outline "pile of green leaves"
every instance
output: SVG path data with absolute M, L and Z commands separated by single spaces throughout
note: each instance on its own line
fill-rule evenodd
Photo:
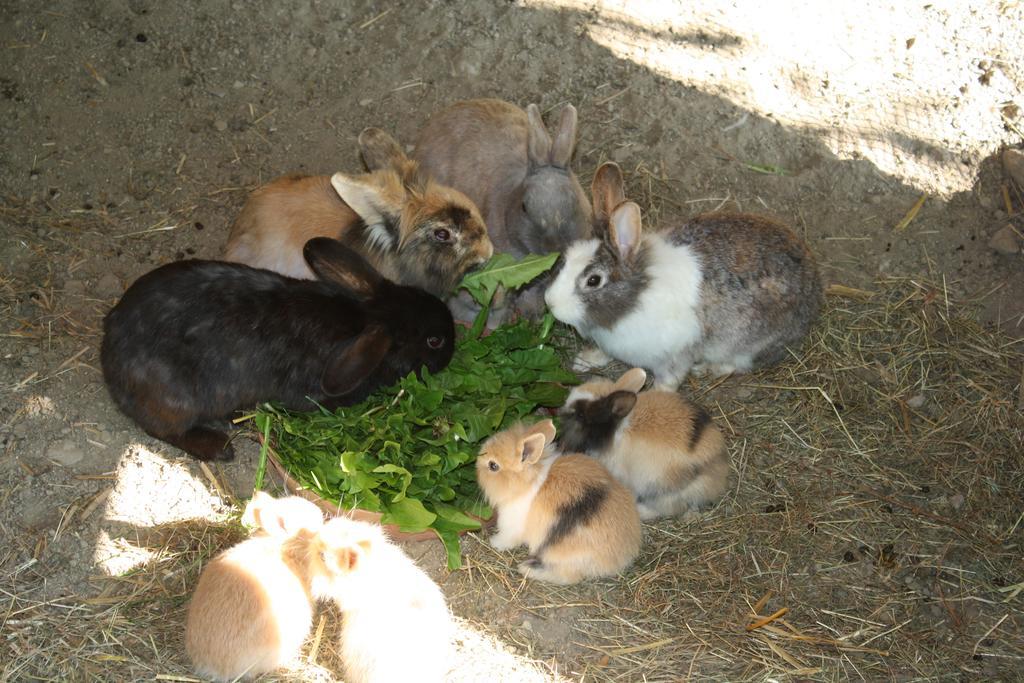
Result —
M 379 390 L 357 405 L 308 413 L 291 413 L 267 404 L 253 418 L 285 469 L 303 486 L 342 507 L 382 512 L 382 524 L 396 524 L 401 531 L 413 533 L 433 529 L 445 544 L 450 569 L 461 566 L 458 533 L 475 529 L 492 513 L 477 490 L 474 463 L 482 440 L 542 407 L 560 407 L 577 376 L 563 368 L 555 348 L 550 343 L 553 319 L 549 314 L 540 325 L 526 321 L 500 327 L 487 336 L 481 335 L 488 310 L 485 305 L 471 330 L 461 330 L 452 360 L 447 369 L 432 375 L 424 369 L 420 378 L 411 373 L 396 385 Z M 476 300 L 489 301 L 497 286 L 518 287 L 551 267 L 557 255 L 530 257 L 519 262 L 501 255 L 463 281 Z

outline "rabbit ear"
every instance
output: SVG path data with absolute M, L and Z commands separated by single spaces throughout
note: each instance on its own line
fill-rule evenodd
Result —
M 530 464 L 538 461 L 542 455 L 545 445 L 554 441 L 556 431 L 552 420 L 548 419 L 531 426 L 527 436 L 520 443 L 520 450 L 523 463 Z
M 536 104 L 531 104 L 527 107 L 528 125 L 528 157 L 531 164 L 535 166 L 547 166 L 550 162 L 550 154 L 552 143 L 551 139 L 543 122 L 540 111 Z
M 636 404 L 638 397 L 636 393 L 629 391 L 616 391 L 606 397 L 607 404 L 610 411 L 613 416 L 619 419 L 623 419 L 632 411 Z
M 323 392 L 329 396 L 342 396 L 355 390 L 380 364 L 392 346 L 393 340 L 381 324 L 371 324 L 356 338 L 333 356 L 324 371 L 321 382 Z
M 366 301 L 375 295 L 386 280 L 364 259 L 358 254 L 334 239 L 325 237 L 316 237 L 309 240 L 303 248 L 303 254 L 307 263 L 319 279 L 337 284 L 351 297 L 358 301 Z
M 646 373 L 644 369 L 638 367 L 634 367 L 618 378 L 613 385 L 615 390 L 630 391 L 636 393 L 642 389 L 646 381 Z
M 608 241 L 617 250 L 620 260 L 628 264 L 634 259 L 641 243 L 641 213 L 638 205 L 633 202 L 625 202 L 618 206 L 611 214 L 608 229 Z
M 358 138 L 358 145 L 366 168 L 371 172 L 382 169 L 399 169 L 407 161 L 407 157 L 400 145 L 394 138 L 380 128 L 368 127 L 361 132 Z
M 331 183 L 340 198 L 362 219 L 366 226 L 368 240 L 371 246 L 384 250 L 395 249 L 397 240 L 396 233 L 401 210 L 394 207 L 394 202 L 386 199 L 382 189 L 372 183 L 373 176 L 350 176 L 339 172 L 332 176 Z
M 550 155 L 550 163 L 555 166 L 568 169 L 576 143 L 578 116 L 576 109 L 570 104 L 566 104 L 563 108 L 561 113 L 559 127 L 555 136 Z
M 273 533 L 272 529 L 267 526 L 266 522 L 270 521 L 271 515 L 267 514 L 268 510 L 274 503 L 275 499 L 264 491 L 256 491 L 244 510 L 241 521 L 247 526 L 261 527 L 269 532 Z
M 615 208 L 625 200 L 623 178 L 620 167 L 615 162 L 606 162 L 599 167 L 595 173 L 591 188 L 593 208 L 595 223 L 607 221 Z

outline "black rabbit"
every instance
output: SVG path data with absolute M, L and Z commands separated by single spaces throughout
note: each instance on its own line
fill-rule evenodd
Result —
M 302 253 L 319 280 L 300 280 L 239 264 L 200 260 L 173 262 L 140 277 L 105 318 L 101 355 L 104 377 L 115 404 L 150 434 L 202 460 L 231 460 L 235 455 L 225 432 L 206 423 L 227 419 L 235 410 L 274 400 L 293 410 L 312 410 L 314 401 L 328 408 L 356 403 L 381 386 L 385 386 L 424 366 L 434 373 L 449 364 L 454 349 L 454 323 L 444 302 L 420 289 L 398 285 L 381 276 L 362 257 L 335 240 L 321 237 L 309 240 Z

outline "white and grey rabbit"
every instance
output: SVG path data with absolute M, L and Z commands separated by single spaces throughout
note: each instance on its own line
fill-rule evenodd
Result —
M 592 228 L 591 208 L 570 164 L 576 142 L 578 116 L 575 108 L 568 103 L 561 110 L 559 124 L 552 137 L 545 126 L 538 105 L 530 104 L 525 112 L 516 105 L 498 99 L 477 99 L 457 102 L 433 115 L 421 130 L 413 157 L 422 168 L 439 182 L 462 192 L 480 208 L 495 252 L 506 252 L 518 256 L 561 252 L 576 240 L 590 237 Z M 543 279 L 516 294 L 514 306 L 526 315 L 534 316 L 543 311 L 543 284 Z
M 347 683 L 391 683 L 399 681 L 419 681 L 423 683 L 441 683 L 452 664 L 454 624 L 442 591 L 402 550 L 387 539 L 379 526 L 341 517 L 326 522 L 310 549 L 313 568 L 313 593 L 320 598 L 334 599 L 343 613 L 341 652 Z
M 642 233 L 640 207 L 624 199 L 623 180 L 618 166 L 610 162 L 599 167 L 592 186 L 596 238 L 577 241 L 565 252 L 563 263 L 544 297 L 555 318 L 575 327 L 584 337 L 594 340 L 602 353 L 584 352 L 580 357 L 592 364 L 614 358 L 653 370 L 657 388 L 675 390 L 691 369 L 707 369 L 716 374 L 747 372 L 785 359 L 788 347 L 800 342 L 818 316 L 823 302 L 822 286 L 815 260 L 804 242 L 786 226 L 757 214 L 707 213 L 660 232 Z
M 616 478 L 633 491 L 641 519 L 648 520 L 660 517 L 696 513 L 716 502 L 726 490 L 730 470 L 725 442 L 721 432 L 704 409 L 684 399 L 679 393 L 655 390 L 641 391 L 647 377 L 643 368 L 633 368 L 615 380 L 595 379 L 572 389 L 562 410 L 558 446 L 565 450 L 585 453 L 600 460 Z

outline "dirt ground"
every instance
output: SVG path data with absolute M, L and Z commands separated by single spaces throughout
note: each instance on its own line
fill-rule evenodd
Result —
M 380 126 L 408 144 L 429 113 L 456 99 L 491 95 L 550 112 L 571 101 L 580 113 L 576 167 L 585 187 L 599 162 L 618 161 L 651 229 L 700 211 L 721 208 L 766 212 L 798 228 L 822 262 L 826 283 L 876 292 L 891 312 L 936 304 L 924 330 L 940 318 L 963 350 L 995 357 L 974 376 L 951 363 L 943 376 L 924 360 L 894 382 L 912 393 L 878 391 L 880 416 L 902 404 L 907 427 L 932 436 L 953 420 L 963 450 L 896 454 L 856 482 L 836 443 L 797 412 L 778 417 L 771 440 L 754 436 L 777 401 L 776 374 L 712 386 L 697 378 L 689 386 L 729 427 L 736 485 L 705 521 L 663 523 L 646 529 L 650 545 L 631 575 L 566 591 L 520 584 L 512 562 L 472 536 L 464 542 L 468 570 L 447 576 L 434 543 L 410 547 L 442 582 L 455 611 L 471 628 L 463 647 L 494 653 L 477 680 L 626 680 L 814 678 L 1023 679 L 1022 485 L 1024 288 L 1022 191 L 1003 170 L 998 153 L 1024 144 L 1024 7 L 1014 0 L 983 3 L 772 3 L 550 0 L 213 2 L 6 0 L 0 5 L 0 650 L 2 680 L 120 680 L 189 675 L 178 640 L 183 604 L 201 561 L 227 540 L 220 525 L 252 489 L 256 448 L 245 444 L 236 462 L 206 471 L 174 449 L 147 437 L 110 403 L 97 365 L 102 316 L 137 276 L 176 258 L 217 258 L 247 191 L 280 174 L 359 169 L 355 140 L 363 126 Z M 896 319 L 871 315 L 861 298 L 831 298 L 831 319 L 841 329 L 869 319 L 881 329 Z M 865 484 L 902 517 L 890 538 L 860 516 Z M 922 392 L 954 378 L 965 391 L 990 386 L 991 410 Z M 743 634 L 754 604 L 773 590 L 760 615 L 788 606 L 787 626 Z M 806 538 L 825 509 L 836 512 L 829 541 Z M 716 547 L 719 522 L 744 535 L 741 545 Z M 790 390 L 780 400 L 807 407 L 820 395 Z M 982 547 L 964 531 L 976 523 L 994 542 Z M 129 579 L 149 570 L 163 592 Z M 693 587 L 725 573 L 711 595 Z M 786 526 L 764 532 L 770 516 L 786 516 Z M 808 348 L 828 346 L 832 328 L 825 329 Z M 953 473 L 975 469 L 966 488 Z M 996 418 L 959 424 L 966 414 Z M 144 633 L 158 619 L 166 630 Z

